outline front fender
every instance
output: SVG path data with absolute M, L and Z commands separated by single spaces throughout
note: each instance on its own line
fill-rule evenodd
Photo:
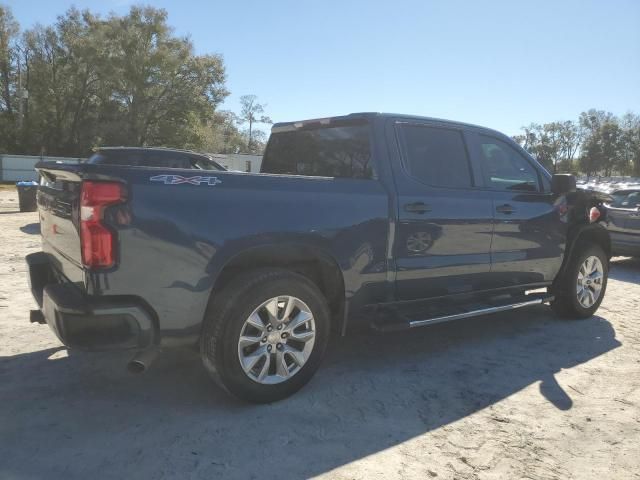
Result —
M 562 265 L 551 288 L 555 289 L 560 280 L 564 275 L 569 263 L 580 247 L 586 243 L 595 243 L 601 246 L 609 259 L 611 256 L 611 239 L 608 231 L 601 223 L 591 223 L 589 224 L 578 224 L 569 229 L 565 253 Z

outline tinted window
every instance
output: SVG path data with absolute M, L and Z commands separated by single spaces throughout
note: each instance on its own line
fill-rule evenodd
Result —
M 463 188 L 472 186 L 469 162 L 462 135 L 459 131 L 415 125 L 402 124 L 398 126 L 401 143 L 404 153 L 405 165 L 410 174 L 417 179 L 432 186 L 456 188 Z
M 369 125 L 343 125 L 320 128 L 309 128 L 286 132 L 272 133 L 261 167 L 261 173 L 267 173 L 337 177 L 366 178 L 372 177 L 371 153 L 369 139 Z
M 494 138 L 480 135 L 480 149 L 482 168 L 486 186 L 499 190 L 534 191 L 539 191 L 538 177 L 537 172 L 533 166 L 518 152 L 512 147 L 505 142 Z

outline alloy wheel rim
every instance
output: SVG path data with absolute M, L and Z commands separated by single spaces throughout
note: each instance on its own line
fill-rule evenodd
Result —
M 244 322 L 238 341 L 238 356 L 242 369 L 250 379 L 262 384 L 276 384 L 286 381 L 299 372 L 308 360 L 314 346 L 316 333 L 314 317 L 308 305 L 298 298 L 291 296 L 278 296 L 269 299 L 257 307 Z
M 576 291 L 578 301 L 583 308 L 591 308 L 599 299 L 602 289 L 604 277 L 604 269 L 601 260 L 595 256 L 589 256 L 583 263 L 578 271 L 578 275 Z

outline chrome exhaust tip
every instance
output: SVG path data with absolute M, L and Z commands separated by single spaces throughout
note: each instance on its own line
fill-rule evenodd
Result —
M 159 351 L 157 348 L 152 348 L 138 352 L 128 363 L 127 366 L 128 371 L 133 374 L 140 374 L 145 372 L 158 355 Z

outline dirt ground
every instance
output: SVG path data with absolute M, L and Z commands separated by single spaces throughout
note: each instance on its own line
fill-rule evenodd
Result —
M 29 310 L 35 306 L 28 291 L 24 255 L 41 248 L 36 213 L 18 213 L 16 192 L 0 189 L 0 479 L 172 478 L 187 479 L 231 478 L 264 480 L 273 478 L 380 479 L 398 478 L 517 479 L 640 479 L 640 260 L 614 258 L 606 298 L 596 317 L 582 321 L 559 321 L 544 307 L 455 322 L 403 333 L 335 338 L 321 369 L 309 385 L 292 398 L 273 405 L 252 406 L 231 399 L 209 381 L 194 352 L 165 352 L 143 376 L 133 376 L 124 369 L 128 354 L 68 353 L 46 326 L 29 324 Z

